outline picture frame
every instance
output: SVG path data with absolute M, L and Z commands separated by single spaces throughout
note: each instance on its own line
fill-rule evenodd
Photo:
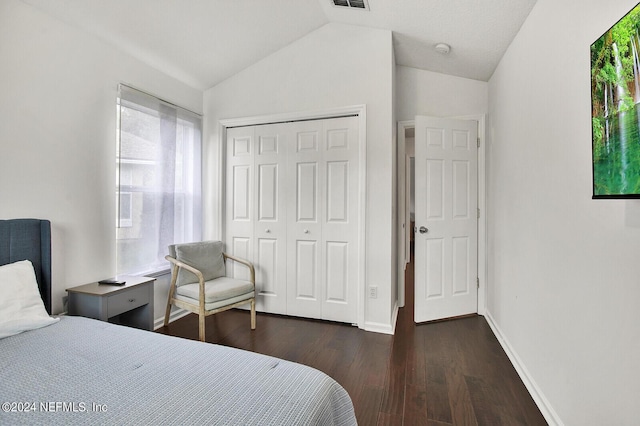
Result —
M 599 38 L 591 44 L 591 95 L 592 117 L 592 177 L 593 199 L 608 198 L 640 198 L 640 3 L 638 3 Z

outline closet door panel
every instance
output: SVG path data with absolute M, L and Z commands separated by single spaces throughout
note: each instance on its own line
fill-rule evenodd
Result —
M 297 162 L 296 179 L 296 184 L 297 188 L 296 195 L 296 223 L 318 223 L 318 210 L 317 206 L 318 198 L 318 162 Z
M 278 192 L 279 170 L 279 165 L 276 163 L 258 164 L 258 210 L 257 215 L 258 221 L 277 221 L 279 212 L 278 206 L 279 190 Z
M 241 164 L 233 166 L 231 180 L 232 212 L 231 216 L 234 221 L 243 221 L 247 222 L 251 220 L 250 210 L 251 202 L 250 198 L 252 193 L 251 188 L 251 166 L 249 165 Z
M 322 319 L 356 323 L 357 293 L 359 255 L 358 250 L 358 165 L 359 154 L 358 141 L 358 122 L 356 117 L 329 119 L 324 121 L 324 167 L 326 171 L 324 182 L 325 192 L 321 202 L 323 209 L 322 238 L 325 262 L 324 266 L 326 278 L 323 282 Z
M 349 267 L 348 260 L 349 244 L 345 242 L 327 242 L 326 247 L 326 301 L 343 304 L 348 303 L 349 275 Z
M 253 261 L 253 254 L 251 248 L 253 244 L 254 200 L 255 195 L 253 186 L 254 174 L 254 127 L 227 129 L 225 191 L 225 204 L 226 208 L 225 223 L 225 240 L 226 244 L 225 251 L 231 254 Z M 227 263 L 227 274 L 243 279 L 249 278 L 247 272 L 231 262 Z
M 327 213 L 327 222 L 332 223 L 346 223 L 349 218 L 349 198 L 349 169 L 350 165 L 348 161 L 332 161 L 327 163 L 327 203 L 326 207 Z
M 254 185 L 256 189 L 256 204 L 254 230 L 255 240 L 254 253 L 256 274 L 257 306 L 258 311 L 282 314 L 286 314 L 287 291 L 286 250 L 287 221 L 285 197 L 286 191 L 286 164 L 287 146 L 290 142 L 282 124 L 256 126 L 255 132 L 256 144 L 255 167 L 256 173 Z
M 317 255 L 318 249 L 316 241 L 308 240 L 298 240 L 296 250 L 296 266 L 294 288 L 295 296 L 296 300 L 302 300 L 314 302 L 318 302 L 318 288 L 316 279 L 318 275 L 314 272 L 317 270 Z
M 233 254 L 238 257 L 246 259 L 252 259 L 252 252 L 251 248 L 252 244 L 252 238 L 237 236 L 231 240 L 231 249 L 227 248 Z M 232 261 L 227 261 L 227 269 L 228 275 L 239 279 L 246 280 L 250 280 L 250 274 L 247 268 L 243 265 Z
M 287 271 L 287 314 L 321 319 L 322 309 L 322 289 L 320 284 L 323 280 L 322 255 L 322 210 L 320 206 L 323 196 L 324 169 L 322 155 L 322 142 L 323 134 L 321 121 L 309 121 L 305 122 L 287 123 L 287 134 L 291 137 L 290 149 L 287 156 L 288 184 L 287 191 L 287 214 L 288 218 L 287 235 Z
M 271 238 L 256 238 L 256 263 L 254 267 L 256 270 L 256 285 L 259 296 L 272 297 L 278 297 L 278 292 L 277 284 L 279 279 L 278 260 L 278 243 L 277 239 Z

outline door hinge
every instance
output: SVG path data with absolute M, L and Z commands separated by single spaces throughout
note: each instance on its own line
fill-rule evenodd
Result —
M 477 277 L 477 287 L 479 290 L 479 277 Z
M 477 217 L 479 220 L 480 216 L 480 208 L 477 208 Z
M 481 145 L 480 139 L 478 136 L 477 141 L 477 147 L 479 148 Z

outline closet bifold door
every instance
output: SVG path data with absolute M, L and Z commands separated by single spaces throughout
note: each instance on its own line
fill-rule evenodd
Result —
M 286 207 L 286 166 L 287 148 L 290 142 L 290 137 L 284 124 L 255 126 L 255 197 L 254 246 L 253 250 L 256 274 L 257 308 L 259 311 L 281 314 L 287 314 L 286 247 L 287 226 Z
M 323 136 L 323 120 L 290 123 L 292 140 L 287 158 L 288 179 L 287 198 L 288 233 L 287 238 L 288 267 L 287 282 L 287 313 L 290 315 L 321 319 L 322 315 L 322 291 L 323 267 L 322 233 L 323 211 L 321 206 L 325 191 L 324 143 Z
M 293 127 L 293 143 L 289 145 L 287 201 L 288 227 L 287 249 L 288 255 L 287 314 L 351 323 L 357 322 L 358 244 L 358 184 L 359 180 L 358 159 L 358 121 L 356 117 L 349 117 L 289 124 Z
M 358 250 L 358 194 L 359 174 L 358 121 L 356 117 L 325 120 L 323 129 L 325 148 L 323 157 L 324 177 L 324 186 L 321 218 L 322 218 L 323 275 L 322 280 L 322 319 L 353 323 L 357 323 L 357 306 L 358 264 L 360 260 Z
M 253 223 L 255 219 L 254 195 L 254 151 L 255 127 L 240 127 L 227 129 L 226 160 L 226 177 L 225 200 L 226 215 L 225 226 L 225 250 L 233 255 L 253 261 Z M 249 279 L 247 269 L 229 262 L 227 266 L 227 275 L 242 279 Z
M 256 274 L 257 310 L 265 312 L 352 323 L 357 322 L 358 266 L 361 257 L 358 251 L 359 185 L 359 158 L 358 117 L 350 117 L 252 126 L 227 129 L 226 162 L 226 204 L 225 237 L 227 248 L 232 254 L 254 261 Z M 244 268 L 229 267 L 229 274 L 243 279 Z

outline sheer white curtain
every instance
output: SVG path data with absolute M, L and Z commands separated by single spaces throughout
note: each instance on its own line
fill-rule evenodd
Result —
M 165 258 L 169 244 L 201 240 L 201 116 L 124 85 L 119 85 L 116 189 L 117 205 L 117 274 L 152 274 L 169 268 Z

